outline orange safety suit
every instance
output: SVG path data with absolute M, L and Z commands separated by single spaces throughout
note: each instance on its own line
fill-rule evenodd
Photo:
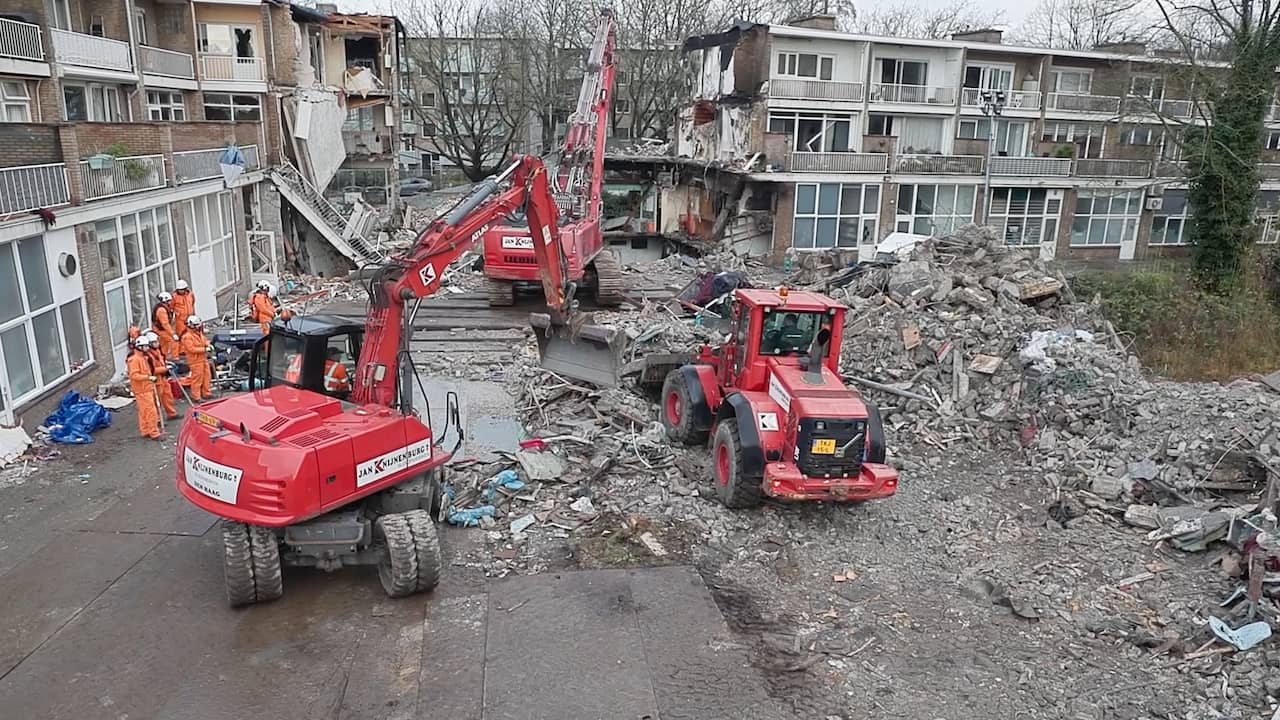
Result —
M 207 353 L 209 348 L 209 343 L 201 330 L 189 327 L 181 337 L 181 346 L 190 368 L 189 387 L 192 402 L 199 402 L 210 397 L 212 393 L 211 384 L 211 369 Z
M 159 425 L 159 415 L 157 407 L 156 385 L 148 356 L 143 352 L 134 349 L 128 356 L 126 362 L 127 372 L 137 408 L 139 431 L 142 436 L 157 439 L 161 436 Z
M 173 320 L 174 312 L 171 306 L 165 303 L 158 303 L 153 307 L 152 327 L 159 339 L 160 349 L 165 358 L 176 358 L 178 338 Z
M 284 377 L 284 381 L 294 384 L 299 384 L 301 381 L 302 353 L 297 353 L 292 356 L 286 369 Z
M 177 414 L 172 390 L 169 380 L 169 369 L 165 358 L 161 351 L 153 347 L 146 351 L 152 369 L 151 374 L 157 377 L 156 385 L 159 401 L 168 419 L 177 419 Z
M 260 323 L 263 335 L 269 334 L 269 325 L 276 316 L 276 309 L 268 293 L 262 290 L 257 290 L 251 295 L 250 304 L 250 317 L 252 321 Z
M 171 302 L 174 318 L 174 327 L 180 336 L 187 327 L 187 320 L 191 315 L 195 314 L 195 301 L 194 294 L 189 290 L 175 290 L 173 293 L 173 299 Z
M 350 387 L 346 367 L 341 363 L 333 360 L 326 360 L 324 382 L 324 390 L 331 392 L 349 391 Z

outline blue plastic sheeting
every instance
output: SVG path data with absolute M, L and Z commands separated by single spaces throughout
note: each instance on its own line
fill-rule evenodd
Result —
M 227 165 L 238 165 L 245 168 L 247 161 L 238 146 L 234 145 L 229 145 L 220 157 L 219 163 Z
M 110 427 L 112 417 L 105 407 L 75 391 L 68 391 L 61 400 L 58 409 L 44 421 L 44 425 L 49 428 L 51 439 L 58 443 L 81 444 L 94 442 L 90 434 L 101 428 Z

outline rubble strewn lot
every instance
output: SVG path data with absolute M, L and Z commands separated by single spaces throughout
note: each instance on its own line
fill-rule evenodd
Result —
M 727 511 L 714 500 L 706 449 L 674 446 L 665 440 L 653 402 L 631 386 L 603 389 L 582 386 L 537 367 L 533 342 L 514 350 L 510 363 L 453 372 L 500 379 L 516 398 L 528 439 L 519 453 L 468 459 L 453 469 L 449 484 L 465 503 L 494 506 L 475 531 L 487 534 L 485 554 L 466 559 L 495 576 L 577 567 L 691 563 L 700 567 L 735 630 L 770 679 L 770 692 L 790 703 L 799 717 L 980 717 L 1147 718 L 1274 717 L 1280 697 L 1280 639 L 1269 638 L 1244 651 L 1209 630 L 1211 616 L 1236 629 L 1257 619 L 1275 625 L 1280 578 L 1274 506 L 1280 457 L 1280 397 L 1253 380 L 1188 385 L 1147 377 L 1089 298 L 1074 298 L 1064 277 L 974 226 L 916 248 L 894 266 L 844 269 L 845 260 L 811 256 L 789 275 L 746 264 L 734 257 L 668 258 L 630 272 L 678 291 L 702 271 L 741 271 L 756 285 L 810 286 L 849 303 L 842 371 L 884 410 L 892 461 L 904 477 L 896 497 L 863 505 L 771 504 L 749 511 Z M 597 314 L 633 339 L 625 360 L 718 340 L 713 316 L 671 303 L 640 302 L 630 311 Z M 500 470 L 517 469 L 524 484 L 480 497 Z M 1230 597 L 1253 576 L 1257 601 Z

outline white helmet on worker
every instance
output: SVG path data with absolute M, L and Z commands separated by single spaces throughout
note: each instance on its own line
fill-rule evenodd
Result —
M 150 347 L 152 343 L 152 341 L 149 335 L 143 334 L 134 340 L 134 347 L 137 349 L 146 349 Z
M 266 292 L 270 292 L 271 288 L 271 284 L 267 281 L 264 280 L 257 283 L 257 287 L 258 289 Z
M 144 332 L 141 337 L 145 338 L 148 342 L 154 345 L 159 343 L 159 336 L 153 330 L 149 330 Z
M 156 294 L 157 300 L 163 303 L 166 303 L 172 301 L 172 294 L 166 291 L 162 291 Z
M 189 286 L 187 282 L 183 279 L 178 279 L 175 284 L 175 290 L 188 290 Z
M 202 326 L 202 321 L 198 316 L 193 314 L 194 315 L 189 315 L 186 322 L 188 326 L 194 328 L 198 328 Z

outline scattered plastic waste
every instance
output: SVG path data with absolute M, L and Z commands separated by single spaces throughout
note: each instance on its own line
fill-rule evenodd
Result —
M 481 518 L 486 517 L 493 517 L 497 509 L 492 505 L 483 505 L 477 507 L 461 509 L 454 509 L 449 512 L 447 516 L 447 521 L 451 524 L 466 527 L 474 527 L 480 525 Z
M 73 390 L 66 393 L 60 402 L 58 409 L 42 423 L 48 428 L 52 441 L 60 443 L 83 444 L 94 442 L 90 434 L 100 428 L 110 427 L 112 417 L 106 408 L 92 399 L 84 396 Z
M 496 498 L 497 490 L 500 487 L 516 491 L 523 489 L 525 484 L 514 470 L 509 469 L 502 471 L 487 481 L 483 496 L 485 500 L 491 502 Z
M 1222 620 L 1214 616 L 1209 616 L 1209 622 L 1210 628 L 1217 637 L 1230 644 L 1240 651 L 1246 651 L 1254 647 L 1271 636 L 1272 630 L 1269 624 L 1263 621 L 1258 621 L 1233 629 Z

